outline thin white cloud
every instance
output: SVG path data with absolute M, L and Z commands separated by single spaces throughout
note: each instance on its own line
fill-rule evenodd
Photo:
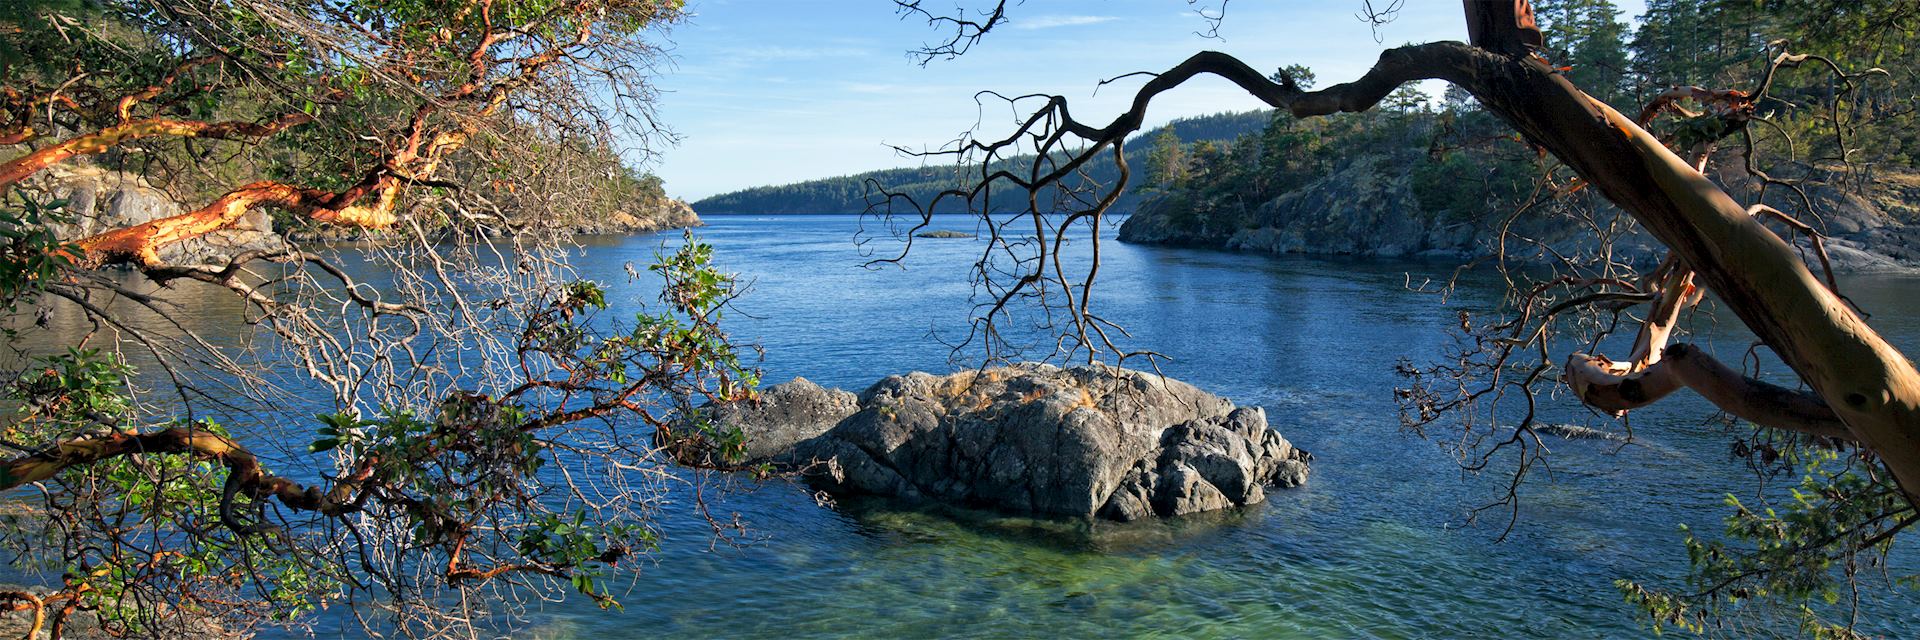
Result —
M 1080 26 L 1104 23 L 1116 20 L 1115 16 L 1079 15 L 1039 15 L 1010 21 L 1011 26 L 1017 29 L 1034 30 L 1073 26 Z
M 902 90 L 902 85 L 887 83 L 876 83 L 854 82 L 845 84 L 846 90 L 853 93 L 874 94 L 893 94 Z
M 733 50 L 730 56 L 736 59 L 755 61 L 797 61 L 833 58 L 859 57 L 871 54 L 871 50 L 850 46 L 796 46 L 763 45 L 740 47 Z

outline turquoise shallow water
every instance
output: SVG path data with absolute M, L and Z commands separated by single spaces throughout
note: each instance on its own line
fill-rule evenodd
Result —
M 1528 484 L 1520 520 L 1505 541 L 1495 542 L 1502 524 L 1462 527 L 1466 510 L 1491 498 L 1501 477 L 1465 477 L 1438 447 L 1400 432 L 1392 399 L 1394 362 L 1436 355 L 1459 306 L 1485 304 L 1497 291 L 1469 286 L 1449 303 L 1405 289 L 1409 278 L 1444 277 L 1453 264 L 1319 260 L 1108 244 L 1096 300 L 1105 316 L 1129 327 L 1140 345 L 1173 356 L 1164 371 L 1244 404 L 1264 406 L 1277 430 L 1315 454 L 1314 475 L 1304 488 L 1274 492 L 1259 508 L 1213 518 L 1135 526 L 1051 527 L 1013 519 L 954 517 L 880 505 L 820 509 L 802 489 L 783 483 L 737 486 L 724 503 L 753 526 L 754 544 L 709 548 L 700 521 L 671 522 L 675 539 L 634 582 L 625 615 L 553 610 L 541 630 L 581 638 L 702 637 L 1095 637 L 1316 638 L 1643 637 L 1649 635 L 1611 585 L 1617 577 L 1659 582 L 1685 567 L 1677 525 L 1717 531 L 1725 492 L 1753 490 L 1752 473 L 1727 458 L 1729 437 L 1703 423 L 1709 408 L 1690 397 L 1636 415 L 1634 447 L 1582 441 L 1556 442 L 1552 473 Z M 945 346 L 963 332 L 970 289 L 963 271 L 983 246 L 976 240 L 918 240 L 905 269 L 865 270 L 851 240 L 859 221 L 847 216 L 761 218 L 713 216 L 699 234 L 717 246 L 721 265 L 756 283 L 740 304 L 737 337 L 764 345 L 769 382 L 797 376 L 856 390 L 889 373 L 950 369 Z M 1920 348 L 1920 313 L 1909 293 L 1920 280 L 1875 275 L 1844 284 L 1900 346 Z M 1900 638 L 1920 628 L 1920 609 L 1909 599 L 1875 604 L 1876 631 Z M 661 239 L 615 239 L 589 246 L 583 265 L 645 259 Z M 1747 340 L 1736 331 L 1708 326 L 1698 340 L 1740 349 Z M 1563 397 L 1550 411 L 1557 422 L 1598 423 Z M 970 231 L 972 222 L 953 218 L 940 225 Z
M 1711 410 L 1689 396 L 1635 414 L 1636 445 L 1553 440 L 1552 472 L 1527 484 L 1520 519 L 1504 542 L 1495 540 L 1506 520 L 1464 527 L 1465 511 L 1494 497 L 1504 475 L 1466 476 L 1439 447 L 1401 432 L 1392 398 L 1395 362 L 1436 356 L 1460 308 L 1484 307 L 1499 291 L 1471 283 L 1449 301 L 1407 291 L 1407 282 L 1446 277 L 1453 264 L 1287 258 L 1106 243 L 1096 306 L 1136 335 L 1131 344 L 1168 354 L 1164 372 L 1244 404 L 1266 407 L 1272 426 L 1315 455 L 1313 478 L 1302 488 L 1270 492 L 1268 502 L 1245 511 L 1159 523 L 1088 526 L 920 510 L 870 501 L 820 507 L 804 488 L 785 482 L 710 475 L 704 488 L 719 512 L 737 512 L 750 531 L 740 544 L 718 543 L 682 493 L 662 513 L 666 545 L 621 584 L 625 612 L 601 612 L 578 599 L 532 612 L 521 637 L 594 639 L 655 638 L 1189 637 L 1204 638 L 1622 638 L 1650 636 L 1611 585 L 1616 578 L 1671 580 L 1686 564 L 1677 526 L 1718 531 L 1724 493 L 1752 491 L 1752 473 L 1727 457 L 1729 435 L 1704 423 Z M 716 246 L 716 262 L 753 283 L 730 323 L 737 339 L 762 345 L 769 383 L 800 376 L 856 391 L 890 373 L 953 368 L 946 345 L 965 331 L 971 287 L 965 271 L 984 246 L 972 239 L 920 239 L 903 269 L 861 269 L 854 216 L 711 217 L 697 235 Z M 1873 276 L 1846 279 L 1842 285 L 1899 347 L 1920 352 L 1920 277 Z M 615 284 L 609 299 L 618 306 L 652 303 L 655 290 L 626 283 L 624 263 L 645 263 L 680 236 L 592 238 L 574 262 L 583 276 Z M 1920 598 L 1870 601 L 1873 633 L 1912 638 L 1920 624 Z M 1728 353 L 1744 349 L 1746 339 L 1726 321 L 1693 338 Z M 1546 403 L 1554 422 L 1600 424 L 1564 397 Z M 203 310 L 211 328 L 238 311 L 212 303 Z M 360 636 L 322 620 L 319 637 Z M 954 217 L 937 226 L 971 231 L 972 221 Z

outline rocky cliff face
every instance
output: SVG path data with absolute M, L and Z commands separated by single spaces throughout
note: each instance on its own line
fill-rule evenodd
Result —
M 136 225 L 182 213 L 182 207 L 166 193 L 152 186 L 139 176 L 85 165 L 67 165 L 50 168 L 34 178 L 31 184 L 44 190 L 51 199 L 67 201 L 62 210 L 72 218 L 67 224 L 54 225 L 56 236 L 63 241 L 75 240 L 114 229 Z M 248 214 L 234 227 L 166 247 L 160 253 L 161 260 L 174 264 L 224 263 L 234 255 L 253 250 L 273 250 L 285 247 L 285 240 L 275 232 L 272 218 L 264 211 L 257 210 Z
M 47 199 L 67 201 L 62 210 L 73 218 L 67 223 L 54 226 L 58 239 L 69 241 L 182 213 L 184 208 L 168 194 L 139 176 L 81 164 L 55 166 L 34 177 L 28 184 L 42 191 Z M 272 216 L 265 210 L 250 211 L 237 225 L 161 249 L 160 259 L 172 264 L 223 264 L 239 253 L 256 250 L 275 250 L 287 247 L 287 235 L 298 241 L 319 241 L 363 239 L 363 230 L 327 228 L 277 232 Z M 554 221 L 550 228 L 572 234 L 613 234 L 654 232 L 659 230 L 701 226 L 701 222 L 687 202 L 669 198 L 660 203 L 637 205 L 602 216 L 580 216 L 573 220 Z
M 1423 209 L 1414 193 L 1410 168 L 1418 159 L 1401 155 L 1371 155 L 1356 159 L 1340 171 L 1254 207 L 1243 215 L 1208 219 L 1166 199 L 1151 200 L 1121 225 L 1118 238 L 1123 242 L 1191 246 L 1271 253 L 1469 259 L 1494 253 L 1499 226 L 1508 223 L 1506 212 L 1464 214 Z M 1829 253 L 1837 270 L 1858 272 L 1920 269 L 1920 176 L 1884 176 L 1865 188 L 1812 180 L 1806 192 L 1824 218 Z M 1587 225 L 1555 207 L 1540 207 L 1512 219 L 1509 232 L 1527 241 L 1508 243 L 1508 256 L 1524 260 L 1551 260 L 1555 255 L 1590 257 L 1606 249 Z M 1664 249 L 1623 212 L 1593 198 L 1595 218 L 1618 231 L 1611 249 L 1613 259 L 1651 265 L 1665 255 Z M 1803 209 L 1795 196 L 1776 186 L 1765 201 L 1789 212 Z M 1715 176 L 1741 197 L 1756 187 L 1739 175 Z
M 561 228 L 578 234 L 608 234 L 641 233 L 702 226 L 702 222 L 689 204 L 680 199 L 668 199 L 657 205 L 644 205 L 612 212 L 604 218 L 592 218 L 560 223 Z
M 515 229 L 530 233 L 573 235 L 611 235 L 649 233 L 663 230 L 698 227 L 704 224 L 685 201 L 668 199 L 656 205 L 640 205 L 596 215 L 581 215 L 545 217 L 530 216 L 487 229 L 487 233 L 497 238 L 512 235 Z M 360 229 L 320 226 L 291 231 L 288 235 L 296 241 L 383 241 L 391 238 L 380 233 Z
M 879 495 L 1030 514 L 1127 521 L 1156 516 L 1174 516 L 1259 503 L 1269 486 L 1291 487 L 1306 481 L 1309 456 L 1268 427 L 1262 409 L 1241 407 L 1182 382 L 1147 373 L 1109 367 L 1061 368 L 1043 364 L 1024 364 L 941 376 L 918 372 L 884 379 L 857 396 L 799 379 L 764 390 L 757 402 L 713 407 L 709 419 L 721 429 L 738 428 L 745 437 L 745 462 L 772 464 L 801 472 L 812 482 L 830 492 Z M 662 443 L 684 460 L 712 462 L 712 450 L 702 438 Z

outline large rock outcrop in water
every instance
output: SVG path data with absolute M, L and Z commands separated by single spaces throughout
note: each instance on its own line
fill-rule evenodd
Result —
M 1040 515 L 1127 520 L 1215 510 L 1261 502 L 1269 486 L 1293 487 L 1305 481 L 1309 456 L 1268 427 L 1263 410 L 1240 406 L 1179 381 L 1139 371 L 1097 366 L 1062 368 L 1041 364 L 1021 365 L 941 376 L 918 372 L 888 377 L 857 396 L 800 379 L 765 389 L 759 402 L 714 407 L 709 417 L 719 428 L 737 427 L 745 436 L 747 463 L 768 462 L 799 471 L 829 492 L 873 494 Z

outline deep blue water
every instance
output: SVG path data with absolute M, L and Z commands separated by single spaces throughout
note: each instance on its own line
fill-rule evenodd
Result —
M 1428 362 L 1439 354 L 1459 310 L 1487 308 L 1502 292 L 1490 282 L 1470 282 L 1449 300 L 1408 290 L 1407 283 L 1447 277 L 1453 263 L 1309 259 L 1126 245 L 1108 240 L 1095 300 L 1097 311 L 1135 334 L 1125 345 L 1167 354 L 1162 371 L 1240 403 L 1265 407 L 1273 427 L 1315 456 L 1311 481 L 1242 512 L 1159 523 L 1083 526 L 927 512 L 874 502 L 823 508 L 800 485 L 709 475 L 703 489 L 721 513 L 737 512 L 750 530 L 741 543 L 718 542 L 683 491 L 661 514 L 665 546 L 618 586 L 625 612 L 601 612 L 580 598 L 532 612 L 521 638 L 826 638 L 830 637 L 1607 638 L 1651 635 L 1612 586 L 1616 578 L 1669 583 L 1686 567 L 1678 526 L 1718 532 L 1724 494 L 1755 492 L 1755 476 L 1727 454 L 1732 435 L 1706 422 L 1712 411 L 1696 398 L 1678 396 L 1634 415 L 1635 445 L 1553 439 L 1552 470 L 1530 480 L 1512 533 L 1498 542 L 1506 517 L 1464 527 L 1466 511 L 1497 497 L 1505 473 L 1467 476 L 1439 446 L 1401 431 L 1393 398 L 1396 361 Z M 977 350 L 955 354 L 943 343 L 964 337 L 972 290 L 966 270 L 985 246 L 974 239 L 920 239 L 902 268 L 862 269 L 855 216 L 710 217 L 696 235 L 716 246 L 715 262 L 752 284 L 728 323 L 737 341 L 761 345 L 769 384 L 798 376 L 856 391 L 888 374 L 976 365 Z M 656 284 L 627 282 L 624 263 L 644 264 L 681 241 L 677 233 L 588 239 L 573 263 L 581 275 L 612 285 L 609 300 L 622 309 L 655 304 Z M 1842 280 L 1843 287 L 1898 346 L 1920 353 L 1920 277 L 1864 276 Z M 1904 593 L 1869 603 L 1870 632 L 1911 638 L 1920 625 L 1920 599 Z M 233 326 L 240 312 L 227 295 L 182 310 L 196 327 Z M 1737 355 L 1749 340 L 1729 317 L 1688 338 Z M 1563 395 L 1544 402 L 1549 421 L 1607 426 Z M 359 628 L 321 621 L 319 637 L 359 637 Z M 971 231 L 973 222 L 956 216 L 935 226 Z M 287 409 L 295 423 L 321 408 Z M 883 255 L 898 248 L 882 240 L 868 246 Z M 1069 245 L 1078 257 L 1090 249 L 1084 240 Z
M 1307 259 L 1126 245 L 1108 241 L 1095 301 L 1102 314 L 1134 332 L 1132 344 L 1168 354 L 1163 371 L 1246 405 L 1265 406 L 1273 426 L 1316 456 L 1308 485 L 1271 493 L 1265 505 L 1217 518 L 1078 531 L 1013 520 L 962 521 L 895 507 L 821 508 L 799 486 L 732 479 L 724 504 L 752 527 L 751 544 L 715 546 L 702 519 L 669 514 L 667 545 L 632 583 L 624 615 L 566 608 L 541 615 L 543 633 L 584 638 L 701 637 L 1171 637 L 1314 638 L 1643 637 L 1650 634 L 1613 588 L 1615 578 L 1668 582 L 1686 567 L 1677 526 L 1718 531 L 1724 494 L 1754 492 L 1753 473 L 1728 456 L 1731 435 L 1706 423 L 1710 408 L 1690 396 L 1635 415 L 1636 445 L 1553 440 L 1552 474 L 1533 477 L 1511 536 L 1495 542 L 1507 519 L 1463 527 L 1465 511 L 1493 499 L 1505 475 L 1466 476 L 1438 446 L 1401 432 L 1393 399 L 1396 360 L 1422 362 L 1437 355 L 1459 307 L 1484 307 L 1499 291 L 1470 285 L 1448 302 L 1407 290 L 1408 279 L 1444 278 L 1453 264 Z M 864 270 L 852 240 L 860 221 L 850 216 L 778 217 L 712 216 L 698 235 L 716 246 L 719 265 L 753 282 L 732 325 L 736 338 L 763 345 L 768 383 L 799 376 L 857 391 L 888 373 L 952 369 L 947 341 L 964 335 L 970 288 L 965 271 L 984 245 L 976 239 L 918 239 L 904 269 Z M 1872 275 L 1842 283 L 1899 347 L 1920 348 L 1920 314 L 1908 296 L 1920 279 Z M 578 264 L 585 275 L 648 259 L 671 235 L 592 241 Z M 1903 596 L 1872 607 L 1875 630 L 1899 638 L 1920 627 L 1920 606 Z M 1694 339 L 1736 353 L 1749 340 L 1736 329 L 1708 323 Z M 1547 401 L 1555 421 L 1604 426 L 1563 397 Z M 972 231 L 972 221 L 952 217 L 937 226 Z

